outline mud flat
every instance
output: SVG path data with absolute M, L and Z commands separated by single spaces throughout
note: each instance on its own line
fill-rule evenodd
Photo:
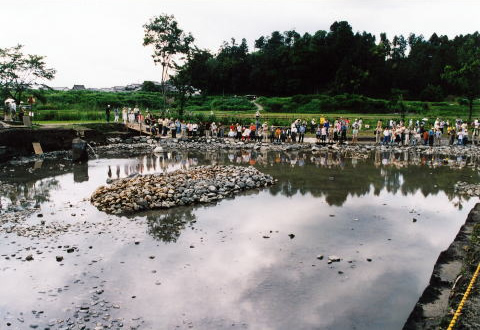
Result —
M 429 284 L 418 301 L 404 326 L 403 330 L 424 329 L 443 329 L 447 328 L 459 303 L 480 260 L 480 202 L 470 212 L 467 219 L 449 248 L 441 253 L 435 265 Z M 480 329 L 480 301 L 478 291 L 479 282 L 477 282 L 465 305 L 462 314 L 457 322 L 456 329 Z

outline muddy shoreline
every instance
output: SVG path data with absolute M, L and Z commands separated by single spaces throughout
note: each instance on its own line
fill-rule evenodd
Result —
M 415 306 L 403 328 L 405 330 L 436 329 L 448 327 L 450 321 L 453 316 L 453 312 L 457 307 L 477 265 L 479 248 L 478 243 L 471 239 L 480 226 L 480 202 L 470 212 L 465 223 L 460 229 L 454 240 L 447 249 L 440 254 L 434 268 L 429 284 Z M 470 296 L 464 308 L 463 314 L 457 323 L 457 329 L 478 329 L 480 316 L 479 311 L 478 291 Z

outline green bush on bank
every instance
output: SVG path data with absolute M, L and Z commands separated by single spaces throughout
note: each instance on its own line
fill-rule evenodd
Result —
M 221 97 L 223 98 L 218 98 L 214 99 L 211 103 L 211 110 L 233 110 L 240 111 L 253 110 L 255 109 L 255 105 L 245 98 L 241 97 L 231 97 L 225 98 Z
M 359 113 L 388 113 L 392 111 L 389 100 L 374 99 L 359 95 L 342 94 L 337 96 L 321 95 L 297 95 L 290 97 L 275 98 L 275 97 L 270 98 L 262 97 L 257 100 L 268 112 L 303 113 L 337 113 L 345 111 Z

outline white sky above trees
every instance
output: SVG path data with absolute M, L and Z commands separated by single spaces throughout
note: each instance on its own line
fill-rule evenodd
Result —
M 24 45 L 27 53 L 47 56 L 47 64 L 57 70 L 56 78 L 48 84 L 57 87 L 71 87 L 75 84 L 83 84 L 87 87 L 109 87 L 131 83 L 140 83 L 146 80 L 160 81 L 161 69 L 153 64 L 150 48 L 142 46 L 143 36 L 143 25 L 153 16 L 165 13 L 174 15 L 182 29 L 193 34 L 196 46 L 216 52 L 224 40 L 246 38 L 251 51 L 255 40 L 262 35 L 268 35 L 275 30 L 282 31 L 294 29 L 301 34 L 306 32 L 313 33 L 318 30 L 327 30 L 334 21 L 347 20 L 355 31 L 366 31 L 377 35 L 385 31 L 390 40 L 397 34 L 422 34 L 428 39 L 433 32 L 451 37 L 456 35 L 472 33 L 480 29 L 478 18 L 480 11 L 480 1 L 472 0 L 265 0 L 0 0 L 0 48 L 10 47 L 19 43 Z

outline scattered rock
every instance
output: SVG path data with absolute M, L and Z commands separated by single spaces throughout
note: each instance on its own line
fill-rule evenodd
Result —
M 332 256 L 328 256 L 328 261 L 331 262 L 340 262 L 341 259 L 339 259 L 341 258 L 335 255 L 330 255 Z

